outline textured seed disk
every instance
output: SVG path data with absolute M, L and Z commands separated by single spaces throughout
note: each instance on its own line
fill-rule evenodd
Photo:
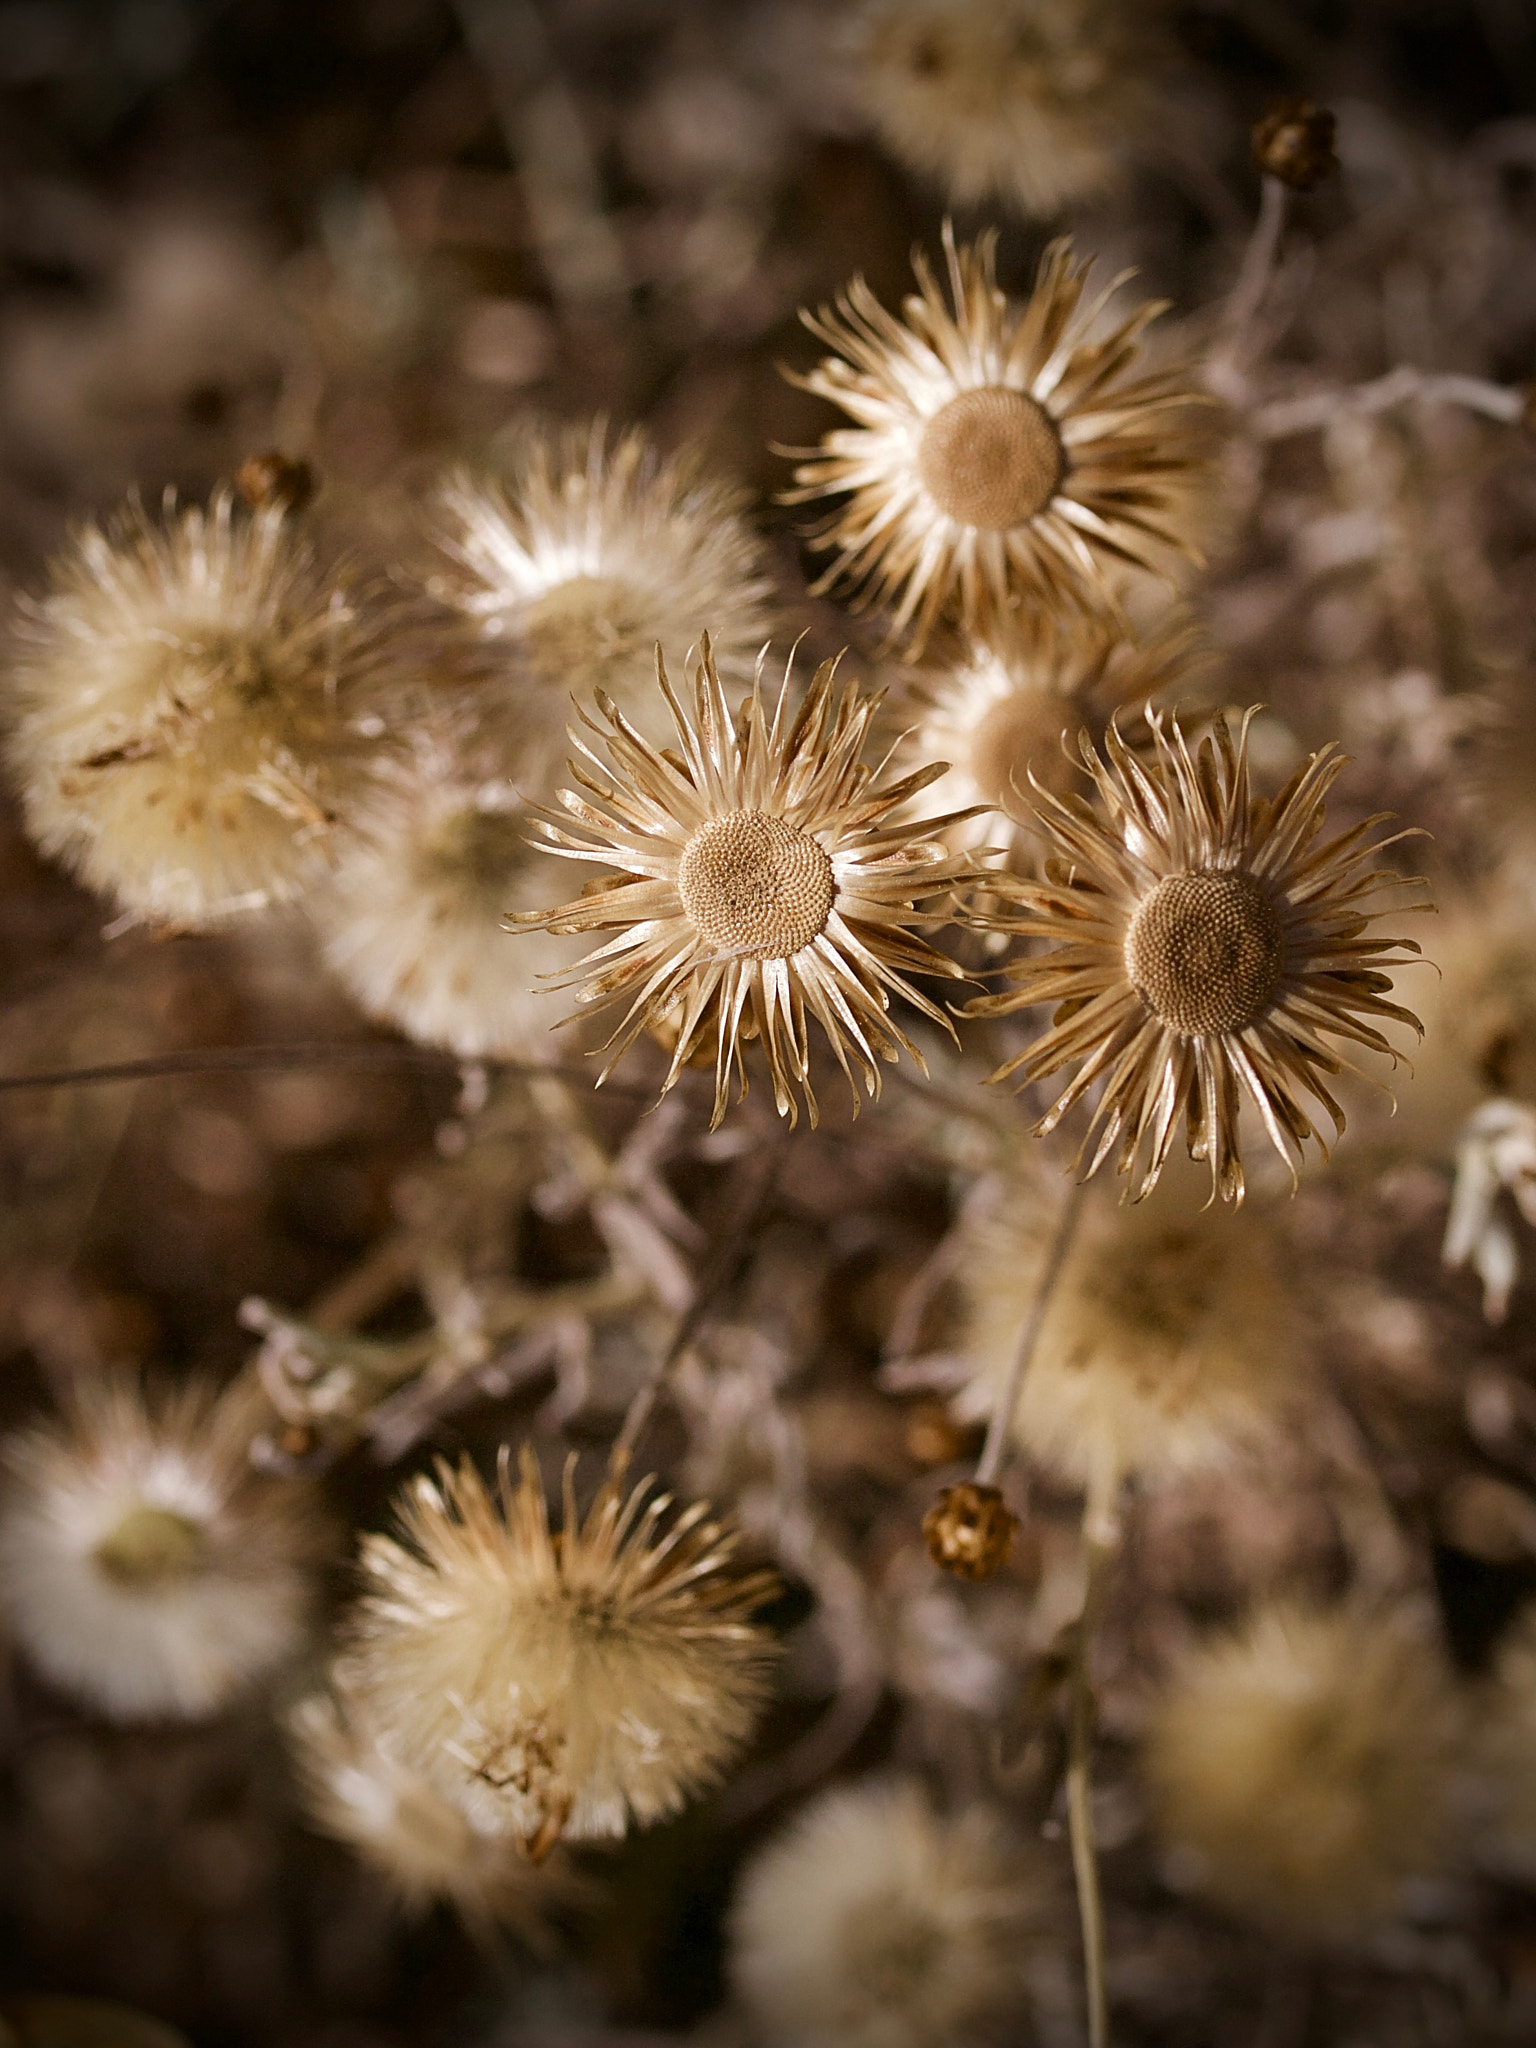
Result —
M 749 959 L 787 958 L 808 945 L 823 931 L 836 895 L 831 859 L 816 839 L 779 818 L 748 809 L 705 821 L 694 833 L 680 856 L 677 886 L 684 910 L 705 943 L 718 953 Z
M 1047 506 L 1061 482 L 1066 459 L 1051 416 L 1032 398 L 1010 387 L 990 386 L 964 391 L 947 403 L 925 426 L 918 454 L 919 479 L 940 509 L 961 525 L 1002 532 L 1030 520 Z
M 1174 1030 L 1190 1035 L 1238 1031 L 1266 1010 L 1280 981 L 1284 960 L 1283 930 L 1275 906 L 1261 885 L 1247 873 L 1206 873 L 1173 875 L 1158 884 L 1137 908 L 1125 936 L 1124 955 L 1128 977 L 1147 1006 Z

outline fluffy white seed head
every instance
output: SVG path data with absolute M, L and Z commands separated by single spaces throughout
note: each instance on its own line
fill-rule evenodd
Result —
M 447 720 L 423 720 L 403 757 L 386 763 L 336 835 L 334 867 L 310 903 L 330 965 L 365 1010 L 422 1043 L 442 1046 L 462 1058 L 554 1059 L 562 1048 L 550 1030 L 564 1015 L 561 1000 L 542 991 L 539 976 L 568 967 L 580 952 L 576 942 L 544 933 L 506 932 L 507 913 L 535 909 L 567 885 L 561 865 L 529 844 L 527 815 L 511 776 L 516 764 L 495 749 L 485 752 Z
M 941 1816 L 915 1781 L 897 1780 L 836 1789 L 820 1796 L 753 1860 L 744 1875 L 730 1920 L 731 1973 L 738 1995 L 773 2048 L 946 2048 L 1001 2039 L 1023 2004 L 1028 1945 L 1047 1919 L 1050 1891 L 1041 1867 L 986 1809 Z
M 9 1477 L 0 1511 L 0 1599 L 20 1647 L 45 1677 L 116 1720 L 206 1717 L 293 1656 L 305 1640 L 317 1539 L 312 1503 L 301 1485 L 261 1478 L 249 1467 L 248 1448 L 256 1419 L 250 1397 L 237 1391 L 215 1401 L 198 1389 L 155 1405 L 127 1385 L 106 1384 L 82 1390 L 62 1421 L 29 1428 L 3 1447 Z
M 528 743 L 546 747 L 548 772 L 561 764 L 572 697 L 585 704 L 602 689 L 646 732 L 668 723 L 655 680 L 656 647 L 687 648 L 707 629 L 721 673 L 746 680 L 772 625 L 766 552 L 743 518 L 741 493 L 703 475 L 691 456 L 663 456 L 640 429 L 630 429 L 611 441 L 600 424 L 534 433 L 504 479 L 454 478 L 443 493 L 441 541 L 454 569 L 435 588 L 474 623 L 501 665 L 509 713 Z M 541 793 L 542 773 L 529 769 L 523 786 Z
M 1327 1612 L 1279 1602 L 1258 1611 L 1241 1634 L 1209 1641 L 1189 1655 L 1154 1705 L 1147 1730 L 1144 1771 L 1174 1874 L 1232 1911 L 1299 1936 L 1325 1940 L 1357 1933 L 1391 1912 L 1407 1880 L 1434 1872 L 1442 1853 L 1456 1712 L 1451 1683 L 1439 1646 L 1417 1617 L 1373 1615 L 1351 1605 Z
M 1118 0 L 868 0 L 856 22 L 857 88 L 868 116 L 891 150 L 963 205 L 1002 197 L 1029 214 L 1045 215 L 1100 192 L 1114 180 L 1122 154 L 1146 123 L 1150 99 L 1143 9 Z
M 1014 1438 L 1031 1457 L 1080 1484 L 1097 1470 L 1160 1477 L 1208 1468 L 1265 1442 L 1306 1395 L 1312 1372 L 1311 1338 L 1287 1271 L 1275 1213 L 1256 1203 L 1233 1215 L 1202 1206 L 1205 1189 L 1194 1170 L 1168 1175 L 1149 1199 L 1131 1208 L 1092 1194 L 1045 1318 L 1014 1416 Z M 1024 1174 L 1002 1183 L 988 1209 L 967 1227 L 968 1242 L 957 1267 L 965 1318 L 964 1344 L 977 1372 L 956 1403 L 964 1420 L 985 1419 L 1008 1373 L 1033 1302 L 1061 1188 Z
M 384 674 L 385 613 L 360 606 L 320 571 L 279 504 L 246 516 L 221 492 L 207 509 L 169 506 L 159 522 L 133 503 L 108 527 L 87 526 L 54 562 L 49 592 L 20 615 L 11 674 L 9 758 L 29 829 L 41 848 L 138 918 L 194 927 L 295 895 L 323 864 L 324 844 L 339 801 L 360 784 L 378 747 L 377 693 Z
M 549 1906 L 574 1893 L 574 1880 L 556 1863 L 536 1868 L 514 1842 L 480 1832 L 427 1778 L 400 1759 L 378 1735 L 361 1705 L 337 1692 L 304 1699 L 289 1718 L 289 1735 L 308 1815 L 315 1828 L 347 1845 L 380 1874 L 407 1913 L 421 1911 L 440 1899 L 454 1906 L 474 1929 L 505 1925 L 537 1943 L 545 1933 L 544 1916 Z
M 468 1464 L 412 1483 L 401 1514 L 406 1541 L 370 1536 L 362 1551 L 368 1591 L 355 1619 L 345 1677 L 393 1751 L 419 1770 L 482 1831 L 514 1836 L 539 1855 L 562 1833 L 573 1839 L 616 1837 L 673 1812 L 717 1777 L 749 1736 L 764 1696 L 773 1644 L 749 1618 L 769 1590 L 764 1575 L 733 1579 L 727 1570 L 733 1538 L 696 1505 L 665 1527 L 666 1497 L 647 1501 L 644 1485 L 625 1498 L 610 1480 L 582 1519 L 575 1510 L 572 1470 L 566 1470 L 564 1529 L 551 1535 L 538 1467 L 526 1449 L 517 1486 L 504 1465 L 494 1496 Z

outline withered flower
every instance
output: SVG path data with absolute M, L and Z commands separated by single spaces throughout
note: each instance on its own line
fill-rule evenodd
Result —
M 825 436 L 821 449 L 797 469 L 790 503 L 848 491 L 848 502 L 818 529 L 814 544 L 837 552 L 818 589 L 839 582 L 858 587 L 868 602 L 895 603 L 893 630 L 921 645 L 942 613 L 952 608 L 968 630 L 982 632 L 1023 605 L 1115 612 L 1114 573 L 1122 564 L 1159 573 L 1176 554 L 1196 552 L 1178 517 L 1182 495 L 1198 466 L 1194 445 L 1177 416 L 1199 400 L 1192 379 L 1181 366 L 1134 374 L 1143 332 L 1164 306 L 1150 301 L 1108 326 L 1104 310 L 1125 276 L 1085 301 L 1089 269 L 1064 238 L 1047 249 L 1032 297 L 1012 304 L 995 284 L 995 232 L 962 249 L 946 223 L 944 242 L 953 313 L 923 257 L 913 259 L 919 287 L 897 319 L 858 278 L 835 307 L 801 317 L 836 352 L 799 382 L 837 405 L 858 424 Z
M 657 674 L 676 728 L 677 749 L 660 752 L 640 736 L 612 701 L 599 694 L 600 720 L 581 720 L 605 745 L 607 764 L 576 740 L 591 769 L 572 763 L 574 777 L 598 802 L 568 789 L 560 797 L 576 828 L 550 817 L 543 822 L 552 851 L 619 870 L 565 905 L 508 921 L 560 933 L 615 930 L 619 933 L 557 982 L 580 983 L 579 1004 L 630 1003 L 610 1041 L 603 1079 L 642 1030 L 653 1026 L 676 1036 L 665 1092 L 694 1053 L 712 1048 L 716 1074 L 715 1123 L 725 1114 L 733 1069 L 745 1085 L 741 1047 L 750 1035 L 762 1039 L 779 1113 L 795 1120 L 797 1087 L 815 1123 L 806 1013 L 820 1024 L 857 1099 L 856 1068 L 872 1098 L 880 1091 L 878 1061 L 922 1054 L 888 1013 L 893 992 L 948 1030 L 944 1014 L 908 982 L 908 972 L 956 978 L 962 971 L 911 930 L 949 914 L 915 908 L 976 877 L 972 862 L 952 854 L 941 835 L 966 813 L 894 824 L 891 817 L 944 772 L 942 763 L 889 783 L 858 758 L 879 699 L 835 686 L 835 662 L 818 669 L 798 713 L 790 716 L 787 675 L 770 714 L 757 683 L 733 723 L 706 635 L 694 674 L 692 715 L 674 693 L 657 650 Z
M 731 1574 L 735 1535 L 698 1502 L 665 1524 L 671 1501 L 643 1482 L 627 1495 L 610 1477 L 584 1516 L 576 1511 L 573 1464 L 565 1468 L 563 1529 L 552 1535 L 539 1468 L 526 1444 L 516 1485 L 504 1457 L 493 1494 L 468 1462 L 411 1483 L 401 1511 L 403 1541 L 377 1534 L 364 1540 L 362 1561 L 368 1587 L 352 1629 L 352 1651 L 338 1675 L 391 1752 L 430 1781 L 482 1831 L 516 1836 L 537 1860 L 559 1839 L 615 1838 L 676 1811 L 717 1777 L 751 1733 L 767 1690 L 774 1643 L 751 1618 L 774 1588 L 771 1573 Z
M 1252 137 L 1253 158 L 1260 169 L 1297 192 L 1310 192 L 1340 168 L 1335 150 L 1336 120 L 1332 112 L 1299 95 L 1286 95 L 1276 100 L 1254 126 Z
M 1209 1163 L 1213 1192 L 1241 1201 L 1244 1184 L 1238 1124 L 1241 1089 L 1254 1101 L 1271 1143 L 1295 1176 L 1307 1138 L 1318 1137 L 1303 1099 L 1314 1097 L 1342 1133 L 1346 1116 L 1323 1080 L 1354 1065 L 1328 1043 L 1338 1038 L 1398 1059 L 1372 1018 L 1420 1029 L 1414 1013 L 1384 998 L 1403 953 L 1418 954 L 1415 942 L 1373 934 L 1371 898 L 1402 879 L 1372 865 L 1378 815 L 1317 846 L 1326 793 L 1346 762 L 1331 743 L 1307 758 L 1273 801 L 1250 792 L 1247 713 L 1235 738 L 1223 717 L 1194 751 L 1176 720 L 1148 710 L 1153 755 L 1140 760 L 1111 725 L 1103 759 L 1085 734 L 1079 748 L 1103 808 L 1037 790 L 1038 807 L 1054 849 L 1044 882 L 1010 882 L 1023 914 L 999 921 L 1021 936 L 1046 940 L 1052 949 L 1010 964 L 1013 989 L 969 1003 L 967 1014 L 998 1016 L 1039 1004 L 1057 1005 L 1051 1027 L 992 1076 L 1027 1082 L 1075 1062 L 1078 1070 L 1036 1128 L 1042 1134 L 1101 1082 L 1084 1149 L 1090 1174 L 1114 1153 L 1117 1172 L 1132 1175 L 1138 1200 L 1155 1186 L 1184 1117 L 1190 1157 Z
M 993 1577 L 1006 1561 L 1018 1523 L 996 1487 L 965 1481 L 944 1489 L 923 1518 L 922 1531 L 931 1557 L 937 1566 L 968 1581 L 981 1582 Z

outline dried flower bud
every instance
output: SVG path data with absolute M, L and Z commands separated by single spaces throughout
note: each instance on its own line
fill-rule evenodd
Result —
M 289 512 L 300 512 L 315 495 L 318 481 L 313 466 L 302 458 L 292 458 L 273 450 L 249 457 L 237 471 L 235 481 L 241 495 L 254 510 L 276 505 Z
M 1008 1509 L 998 1488 L 964 1481 L 945 1489 L 923 1519 L 922 1529 L 931 1557 L 940 1568 L 974 1583 L 990 1579 L 1006 1561 L 1019 1519 Z
M 910 1411 L 905 1422 L 904 1445 L 908 1455 L 918 1465 L 929 1467 L 950 1464 L 960 1458 L 965 1447 L 968 1432 L 953 1420 L 942 1401 L 923 1401 Z
M 1274 101 L 1253 128 L 1252 143 L 1254 159 L 1261 170 L 1295 191 L 1310 192 L 1339 169 L 1339 162 L 1334 148 L 1336 121 L 1333 113 L 1298 95 L 1288 95 Z

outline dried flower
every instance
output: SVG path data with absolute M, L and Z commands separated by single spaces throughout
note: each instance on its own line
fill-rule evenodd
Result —
M 1014 1438 L 1032 1459 L 1080 1485 L 1099 1473 L 1160 1477 L 1213 1467 L 1268 1441 L 1311 1384 L 1312 1347 L 1272 1210 L 1248 1210 L 1237 1216 L 1202 1208 L 1195 1169 L 1183 1168 L 1139 1208 L 1100 1199 L 1087 1204 L 1049 1304 L 1012 1421 Z M 962 1344 L 976 1374 L 954 1404 L 963 1420 L 988 1417 L 1006 1382 L 1040 1283 L 1060 1189 L 1023 1175 L 1003 1179 L 987 1212 L 966 1223 L 955 1269 L 963 1303 Z
M 91 1383 L 74 1396 L 63 1421 L 29 1428 L 4 1447 L 11 1482 L 0 1513 L 0 1597 L 19 1642 L 44 1676 L 116 1719 L 205 1717 L 292 1656 L 302 1643 L 310 1609 L 316 1528 L 308 1495 L 295 1483 L 264 1480 L 251 1471 L 247 1453 L 255 1417 L 244 1389 L 215 1400 L 198 1387 L 156 1404 L 121 1383 Z
M 1039 838 L 1039 825 L 1029 800 L 1031 779 L 1056 795 L 1066 795 L 1077 772 L 1067 744 L 1084 727 L 1101 736 L 1112 713 L 1188 685 L 1193 669 L 1191 632 L 1181 624 L 1167 624 L 1144 640 L 1132 640 L 1086 620 L 1047 620 L 994 646 L 976 644 L 958 665 L 915 674 L 897 711 L 904 730 L 896 757 L 899 765 L 945 759 L 952 766 L 934 786 L 934 801 L 951 808 L 984 807 L 962 831 L 966 843 Z
M 731 1971 L 738 1993 L 770 2042 L 796 2048 L 944 2048 L 996 2039 L 1024 2002 L 1026 1946 L 1045 1916 L 1049 1890 L 1039 1869 L 984 1808 L 940 1817 L 914 1780 L 894 1780 L 832 1790 L 811 1803 L 747 1868 L 730 1920 Z
M 1452 1271 L 1470 1264 L 1484 1287 L 1483 1310 L 1487 1322 L 1503 1323 L 1520 1268 L 1517 1239 L 1497 1200 L 1506 1188 L 1525 1222 L 1536 1226 L 1536 1108 L 1499 1097 L 1485 1103 L 1471 1116 L 1457 1144 L 1455 1181 L 1442 1249 L 1442 1263 Z
M 872 602 L 896 601 L 892 632 L 911 630 L 919 647 L 943 612 L 954 609 L 967 630 L 985 635 L 1022 608 L 1117 611 L 1113 572 L 1126 563 L 1154 573 L 1193 547 L 1175 514 L 1197 464 L 1192 440 L 1177 417 L 1198 400 L 1192 380 L 1181 366 L 1132 376 L 1144 330 L 1163 307 L 1149 302 L 1106 329 L 1103 310 L 1120 282 L 1083 304 L 1090 264 L 1077 261 L 1067 239 L 1050 245 L 1029 301 L 1011 305 L 995 282 L 995 233 L 959 250 L 947 223 L 944 237 L 953 315 L 923 257 L 914 259 L 920 293 L 905 301 L 905 322 L 887 312 L 859 278 L 834 308 L 801 317 L 836 352 L 799 382 L 843 409 L 858 425 L 826 435 L 820 451 L 796 470 L 791 503 L 849 491 L 849 501 L 818 529 L 815 542 L 838 557 L 816 588 L 847 582 Z
M 1006 1561 L 1020 1520 L 1008 1509 L 997 1487 L 966 1482 L 945 1488 L 923 1518 L 922 1531 L 934 1564 L 958 1577 L 978 1583 L 992 1578 Z
M 1226 1907 L 1293 1934 L 1328 1939 L 1362 1930 L 1391 1910 L 1406 1880 L 1433 1871 L 1442 1849 L 1454 1715 L 1451 1679 L 1436 1645 L 1398 1616 L 1371 1616 L 1353 1607 L 1324 1612 L 1279 1602 L 1258 1611 L 1241 1635 L 1212 1640 L 1193 1650 L 1153 1706 L 1146 1738 L 1144 1771 L 1176 1874 Z
M 1336 122 L 1333 113 L 1296 94 L 1278 97 L 1254 126 L 1252 137 L 1253 158 L 1259 169 L 1297 192 L 1310 192 L 1340 168 L 1335 150 Z
M 661 457 L 644 432 L 630 428 L 610 444 L 600 421 L 589 427 L 534 435 L 505 482 L 457 477 L 444 492 L 444 547 L 463 572 L 439 588 L 504 653 L 511 714 L 530 745 L 544 744 L 556 766 L 573 695 L 582 701 L 603 689 L 643 728 L 655 708 L 652 684 L 655 645 L 689 645 L 708 620 L 719 665 L 727 675 L 745 678 L 770 629 L 767 554 L 742 518 L 742 494 L 702 475 L 691 456 Z M 525 788 L 540 789 L 544 773 L 530 759 L 519 778 Z
M 110 894 L 132 915 L 191 927 L 292 896 L 315 874 L 337 802 L 360 782 L 378 748 L 379 718 L 362 710 L 383 671 L 389 612 L 362 612 L 323 574 L 291 532 L 281 503 L 240 518 L 222 491 L 207 510 L 169 506 L 160 526 L 132 502 L 112 527 L 86 527 L 54 564 L 50 595 L 23 611 L 11 684 L 16 710 L 7 748 L 30 830 L 45 852 L 62 857 L 86 885 Z
M 561 792 L 582 836 L 551 818 L 545 829 L 554 851 L 621 871 L 571 903 L 514 921 L 561 933 L 613 929 L 620 933 L 561 980 L 581 983 L 580 1004 L 631 1002 L 608 1044 L 604 1079 L 641 1030 L 671 1022 L 676 1044 L 663 1093 L 696 1051 L 711 1051 L 716 1073 L 715 1124 L 724 1116 L 733 1068 L 745 1086 L 741 1043 L 754 1032 L 763 1043 L 779 1113 L 795 1120 L 797 1086 L 815 1123 L 805 1013 L 820 1023 L 857 1098 L 856 1066 L 871 1097 L 879 1094 L 878 1060 L 895 1060 L 902 1048 L 923 1068 L 920 1051 L 889 1015 L 890 991 L 948 1030 L 944 1014 L 906 980 L 906 972 L 955 978 L 962 970 L 915 935 L 912 926 L 943 921 L 947 911 L 919 912 L 916 903 L 946 895 L 977 872 L 940 837 L 956 817 L 892 823 L 888 820 L 943 771 L 936 766 L 885 784 L 858 757 L 878 700 L 835 687 L 835 662 L 818 668 L 798 714 L 788 714 L 788 670 L 770 717 L 757 682 L 733 725 L 707 636 L 693 676 L 693 716 L 675 696 L 657 651 L 657 677 L 675 723 L 679 751 L 662 754 L 640 737 L 613 702 L 600 697 L 601 721 L 582 720 L 606 745 L 608 765 L 582 746 L 598 776 L 572 764 L 578 781 L 600 801 Z
M 1145 125 L 1155 103 L 1145 84 L 1150 54 L 1138 11 L 1115 0 L 870 0 L 856 22 L 859 94 L 882 139 L 907 163 L 942 185 L 959 206 L 995 198 L 1010 200 L 1028 214 L 1051 214 L 1110 185 L 1127 141 Z
M 670 1497 L 647 1499 L 648 1481 L 626 1496 L 610 1477 L 583 1518 L 576 1513 L 573 1464 L 565 1469 L 563 1531 L 552 1536 L 537 1462 L 525 1444 L 516 1486 L 504 1457 L 493 1496 L 469 1463 L 412 1482 L 400 1510 L 404 1541 L 373 1535 L 362 1546 L 368 1589 L 353 1624 L 353 1651 L 344 1676 L 393 1752 L 420 1771 L 482 1831 L 515 1835 L 536 1858 L 558 1838 L 621 1837 L 632 1819 L 644 1826 L 675 1811 L 719 1774 L 750 1734 L 765 1693 L 773 1643 L 750 1617 L 772 1590 L 771 1574 L 728 1575 L 736 1537 L 697 1503 L 662 1529 Z
M 547 1933 L 545 1917 L 552 1905 L 574 1893 L 575 1879 L 555 1863 L 537 1869 L 505 1834 L 485 1835 L 423 1775 L 400 1760 L 378 1736 L 360 1703 L 335 1693 L 310 1696 L 289 1717 L 290 1738 L 310 1820 L 321 1831 L 347 1844 L 381 1874 L 407 1911 L 418 1911 L 439 1900 L 450 1902 L 473 1928 L 509 1927 L 537 1946 Z
M 551 936 L 509 945 L 502 926 L 508 910 L 529 910 L 558 891 L 561 871 L 530 845 L 530 819 L 512 784 L 452 721 L 440 717 L 419 722 L 402 757 L 382 765 L 372 787 L 352 808 L 336 840 L 334 871 L 310 903 L 330 965 L 367 1012 L 396 1025 L 418 1042 L 443 1046 L 462 1057 L 554 1058 L 558 1047 L 549 1033 L 559 1014 L 548 993 L 530 989 L 531 982 L 571 964 L 576 948 Z
M 1251 795 L 1247 753 L 1250 710 L 1235 740 L 1223 717 L 1193 752 L 1179 724 L 1148 710 L 1154 759 L 1140 762 L 1111 725 L 1102 759 L 1085 734 L 1079 748 L 1102 804 L 1101 816 L 1082 798 L 1039 793 L 1038 807 L 1054 851 L 1043 883 L 1012 882 L 1024 913 L 1006 927 L 1055 946 L 1009 966 L 1016 989 L 971 1002 L 966 1014 L 998 1016 L 1046 1002 L 1057 1005 L 1052 1027 L 992 1076 L 1029 1081 L 1076 1061 L 1077 1072 L 1036 1128 L 1044 1134 L 1100 1080 L 1104 1082 L 1083 1151 L 1099 1136 L 1086 1170 L 1092 1174 L 1112 1153 L 1140 1199 L 1156 1184 L 1184 1119 L 1190 1156 L 1208 1162 L 1214 1191 L 1240 1202 L 1244 1186 L 1238 1127 L 1240 1083 L 1256 1105 L 1273 1147 L 1295 1175 L 1305 1140 L 1317 1134 L 1302 1101 L 1315 1097 L 1341 1133 L 1345 1115 L 1322 1078 L 1355 1066 L 1327 1042 L 1337 1038 L 1398 1058 L 1371 1017 L 1419 1028 L 1413 1013 L 1384 999 L 1401 952 L 1418 954 L 1414 941 L 1373 935 L 1371 897 L 1398 878 L 1368 864 L 1389 841 L 1369 841 L 1377 816 L 1316 847 L 1326 793 L 1346 762 L 1331 743 L 1306 759 L 1272 802 Z

